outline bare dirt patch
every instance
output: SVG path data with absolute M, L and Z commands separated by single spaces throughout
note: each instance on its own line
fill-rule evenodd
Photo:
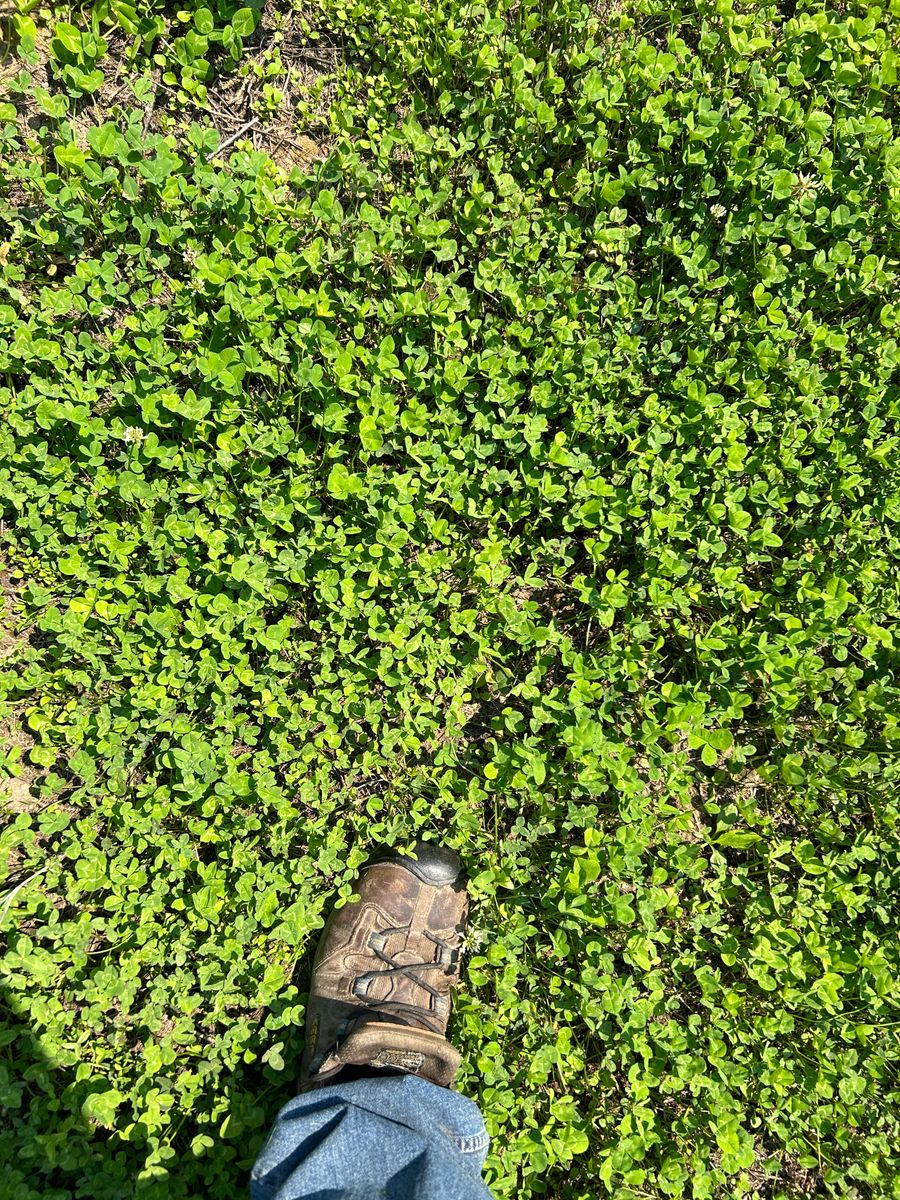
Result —
M 0 778 L 0 810 L 13 814 L 35 811 L 45 803 L 34 794 L 34 785 L 44 772 L 27 762 L 28 754 L 35 742 L 24 724 L 24 706 L 9 714 L 0 724 L 0 753 L 7 754 L 14 749 L 20 751 L 17 765 L 18 775 Z
M 247 43 L 239 72 L 220 75 L 208 91 L 208 115 L 223 137 L 223 143 L 246 136 L 254 148 L 268 154 L 283 171 L 309 172 L 317 161 L 325 160 L 330 149 L 326 121 L 327 113 L 336 93 L 333 76 L 340 59 L 339 49 L 327 37 L 311 36 L 307 20 L 296 10 L 283 11 L 271 0 L 264 8 L 259 26 Z
M 13 814 L 32 811 L 42 803 L 33 795 L 32 787 L 42 772 L 27 762 L 27 756 L 35 742 L 24 724 L 24 705 L 11 710 L 0 722 L 0 754 L 5 755 L 18 751 L 17 762 L 18 775 L 0 778 L 0 809 Z M 29 643 L 29 634 L 17 627 L 17 591 L 8 571 L 0 569 L 0 669 Z
M 22 642 L 28 640 L 19 634 L 0 624 L 0 662 L 11 656 Z
M 149 98 L 138 102 L 130 88 L 139 75 L 127 58 L 131 40 L 119 30 L 103 30 L 108 50 L 97 64 L 105 76 L 103 85 L 67 113 L 77 143 L 84 149 L 89 129 L 116 118 L 116 109 L 123 104 L 144 108 L 144 132 L 183 133 L 194 119 L 217 128 L 224 149 L 246 138 L 256 150 L 266 153 L 287 174 L 296 168 L 306 175 L 330 153 L 326 117 L 336 91 L 333 77 L 341 57 L 339 48 L 325 34 L 312 28 L 306 15 L 268 0 L 255 33 L 246 40 L 240 65 L 232 72 L 221 62 L 215 64 L 218 74 L 208 88 L 206 105 L 196 104 L 162 81 L 163 70 L 157 67 L 143 74 L 149 82 Z M 51 68 L 51 29 L 39 27 L 33 54 L 29 63 L 18 57 L 11 19 L 0 16 L 0 97 L 9 98 L 16 77 L 24 71 L 32 77 L 32 86 L 24 93 L 14 95 L 19 130 L 35 152 L 46 152 L 56 140 L 53 120 L 44 113 L 34 99 L 35 88 L 55 95 L 60 90 Z
M 784 1154 L 776 1171 L 765 1169 L 766 1153 L 757 1146 L 757 1160 L 748 1172 L 748 1181 L 761 1200 L 767 1200 L 776 1195 L 787 1193 L 795 1197 L 810 1197 L 820 1194 L 822 1179 L 820 1174 L 817 1170 L 801 1166 L 795 1156 Z

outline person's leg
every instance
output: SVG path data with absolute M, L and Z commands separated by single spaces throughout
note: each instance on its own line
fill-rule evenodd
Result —
M 364 866 L 352 902 L 332 913 L 320 940 L 313 969 L 306 1025 L 306 1045 L 300 1070 L 301 1095 L 283 1108 L 251 1175 L 252 1200 L 355 1200 L 359 1197 L 399 1200 L 491 1200 L 480 1174 L 489 1143 L 479 1111 L 473 1103 L 450 1089 L 461 1058 L 446 1038 L 451 989 L 458 981 L 468 899 L 461 864 L 455 853 L 429 843 L 419 843 L 414 859 L 389 852 Z
M 415 1200 L 491 1200 L 480 1174 L 489 1143 L 477 1105 L 456 1092 L 441 1088 L 420 1077 L 404 1076 L 360 1079 L 304 1093 L 284 1106 L 252 1172 L 251 1200 Z

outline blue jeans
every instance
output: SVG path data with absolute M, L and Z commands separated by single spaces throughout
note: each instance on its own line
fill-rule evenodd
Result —
M 335 1084 L 299 1096 L 284 1106 L 253 1168 L 250 1188 L 252 1200 L 492 1200 L 480 1173 L 490 1144 L 480 1112 L 472 1100 L 414 1075 L 359 1079 Z

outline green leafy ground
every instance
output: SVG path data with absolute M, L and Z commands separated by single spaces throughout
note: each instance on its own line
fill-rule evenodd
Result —
M 460 849 L 472 874 L 473 933 L 453 1034 L 466 1057 L 460 1088 L 480 1102 L 494 1140 L 488 1178 L 498 1197 L 900 1197 L 898 744 L 900 143 L 896 123 L 900 5 L 638 0 L 620 12 L 564 0 L 490 3 L 320 0 L 305 12 L 104 3 L 6 19 L 0 146 L 0 533 L 5 564 L 0 716 L 6 736 L 0 933 L 7 1020 L 0 1036 L 0 1195 L 18 1200 L 230 1198 L 240 1194 L 269 1121 L 294 1088 L 310 953 L 325 912 L 373 845 L 430 832 Z

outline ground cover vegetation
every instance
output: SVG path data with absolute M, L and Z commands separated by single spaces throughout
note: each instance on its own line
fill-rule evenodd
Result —
M 432 832 L 460 849 L 472 874 L 473 932 L 452 1033 L 466 1056 L 460 1087 L 482 1105 L 494 1141 L 488 1176 L 498 1198 L 900 1196 L 898 746 L 898 235 L 900 148 L 896 127 L 899 4 L 636 0 L 619 8 L 565 1 L 317 0 L 306 7 L 99 2 L 68 8 L 22 7 L 4 17 L 0 149 L 0 548 L 2 552 L 0 925 L 4 1022 L 0 1040 L 0 1195 L 28 1200 L 239 1196 L 269 1120 L 292 1094 L 310 952 L 325 912 L 373 845 Z

